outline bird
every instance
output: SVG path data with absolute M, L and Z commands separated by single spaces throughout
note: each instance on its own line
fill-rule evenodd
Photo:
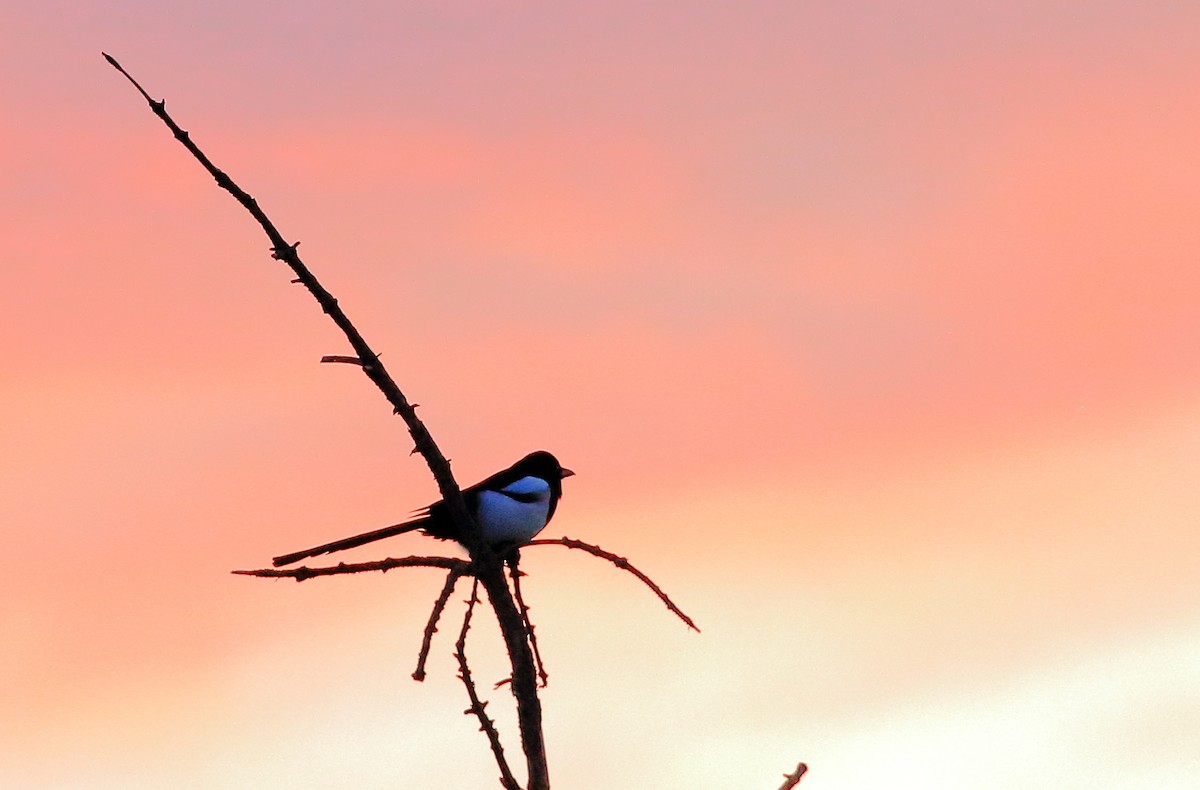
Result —
M 555 456 L 543 449 L 527 455 L 509 467 L 462 491 L 466 506 L 478 525 L 485 542 L 496 551 L 504 552 L 528 543 L 547 525 L 553 516 L 562 493 L 562 480 L 575 474 L 572 470 L 562 467 Z M 274 567 L 289 565 L 304 559 L 352 548 L 396 535 L 418 530 L 434 538 L 457 541 L 465 546 L 467 541 L 457 528 L 444 501 L 440 500 L 416 511 L 408 521 L 273 558 Z

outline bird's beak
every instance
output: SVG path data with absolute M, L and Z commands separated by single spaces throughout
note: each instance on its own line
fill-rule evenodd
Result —
M 566 478 L 575 475 L 575 472 L 569 469 L 560 467 L 561 478 Z

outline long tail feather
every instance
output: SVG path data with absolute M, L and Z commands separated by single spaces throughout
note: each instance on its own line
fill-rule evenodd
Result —
M 283 555 L 273 558 L 273 565 L 277 567 L 291 564 L 300 560 L 316 556 L 348 549 L 386 538 L 418 529 L 424 525 L 426 519 L 419 520 L 393 525 L 358 535 L 345 538 L 305 550 Z

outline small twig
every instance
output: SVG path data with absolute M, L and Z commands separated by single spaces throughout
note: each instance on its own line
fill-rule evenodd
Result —
M 412 676 L 415 681 L 422 682 L 426 676 L 425 667 L 430 650 L 433 636 L 437 631 L 437 623 L 451 595 L 458 580 L 462 575 L 462 571 L 458 568 L 453 568 L 448 574 L 444 586 L 435 603 L 424 632 L 423 639 L 418 659 L 417 667 Z
M 784 775 L 785 780 L 778 790 L 791 790 L 797 786 L 808 769 L 806 764 L 801 761 L 793 773 Z
M 355 365 L 359 366 L 363 366 L 362 360 L 356 356 L 336 355 L 326 355 L 321 357 L 320 363 L 338 363 Z
M 411 556 L 402 558 L 390 558 L 382 560 L 360 563 L 340 563 L 334 566 L 311 568 L 304 566 L 284 569 L 274 568 L 251 570 L 233 570 L 231 574 L 268 578 L 294 578 L 297 582 L 316 577 L 375 571 L 385 572 L 393 568 L 404 567 L 433 567 L 446 569 L 461 575 L 468 573 L 471 564 L 467 560 L 434 556 Z
M 529 615 L 529 608 L 523 598 L 520 586 L 520 578 L 526 574 L 519 570 L 519 550 L 513 550 L 508 560 L 508 564 L 512 581 L 514 596 L 520 614 L 529 636 L 529 640 L 541 687 L 545 688 L 548 684 L 548 677 L 536 638 L 535 628 Z
M 699 629 L 692 620 L 675 605 L 662 589 L 645 574 L 633 566 L 626 558 L 613 554 L 593 545 L 574 539 L 564 537 L 557 539 L 538 539 L 528 542 L 524 546 L 547 545 L 555 544 L 585 551 L 593 555 L 609 561 L 618 567 L 632 573 L 652 590 L 667 607 L 670 611 L 677 615 L 688 627 L 699 633 Z
M 501 774 L 501 784 L 507 790 L 521 790 L 507 763 L 499 736 L 494 724 L 486 713 L 486 702 L 481 701 L 474 685 L 465 653 L 466 640 L 474 607 L 479 600 L 478 596 L 479 578 L 474 578 L 472 588 L 460 633 L 455 646 L 455 654 L 460 670 L 459 676 L 466 688 L 471 704 L 464 714 L 474 714 L 480 721 L 480 730 L 486 734 Z

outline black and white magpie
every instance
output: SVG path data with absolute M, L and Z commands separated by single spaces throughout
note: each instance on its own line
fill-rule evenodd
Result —
M 511 466 L 462 491 L 467 508 L 478 524 L 485 541 L 496 550 L 505 550 L 525 544 L 541 531 L 552 518 L 562 491 L 561 480 L 574 474 L 572 470 L 564 468 L 552 454 L 546 451 L 535 451 Z M 433 537 L 464 542 L 454 525 L 442 500 L 417 511 L 409 521 L 273 558 L 274 567 L 288 565 L 303 559 L 352 548 L 381 539 L 416 530 Z

